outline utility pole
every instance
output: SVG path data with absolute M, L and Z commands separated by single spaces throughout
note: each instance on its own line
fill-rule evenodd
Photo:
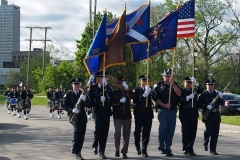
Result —
M 31 46 L 31 42 L 34 41 L 44 41 L 44 45 L 43 58 L 42 70 L 43 84 L 43 88 L 44 86 L 44 80 L 45 64 L 45 59 L 46 45 L 46 41 L 50 41 L 52 40 L 47 40 L 47 29 L 53 29 L 50 27 L 27 27 L 25 28 L 30 28 L 30 38 L 29 40 L 27 39 L 29 42 L 30 40 L 30 44 L 28 58 L 28 68 L 27 79 L 27 83 L 29 87 L 29 83 L 30 67 L 30 60 Z M 32 39 L 32 29 L 45 29 L 45 39 Z
M 96 19 L 96 12 L 97 4 L 97 0 L 95 0 L 94 9 L 94 18 L 93 31 L 93 39 L 95 35 L 95 31 Z
M 92 0 L 89 0 L 89 24 L 91 28 L 92 16 Z
M 28 59 L 27 73 L 27 85 L 29 88 L 29 80 L 30 66 L 30 58 L 29 58 L 31 54 L 31 49 L 32 35 L 32 28 L 30 28 L 30 35 L 29 46 Z

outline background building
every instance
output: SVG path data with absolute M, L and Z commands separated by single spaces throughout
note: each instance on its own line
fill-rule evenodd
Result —
M 19 52 L 20 50 L 20 7 L 12 4 L 9 5 L 7 1 L 5 0 L 1 0 L 0 11 L 0 68 L 1 68 L 5 67 L 3 65 L 4 62 L 11 62 L 12 60 L 12 52 Z

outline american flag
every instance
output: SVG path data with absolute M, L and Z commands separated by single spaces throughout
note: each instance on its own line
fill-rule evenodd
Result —
M 185 38 L 194 37 L 195 29 L 195 0 L 190 0 L 186 2 L 185 2 L 183 6 L 180 7 L 178 15 L 178 21 L 177 34 L 177 38 Z

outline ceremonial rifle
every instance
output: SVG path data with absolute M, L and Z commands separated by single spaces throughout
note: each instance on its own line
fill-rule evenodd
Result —
M 90 82 L 92 78 L 92 76 L 91 76 L 88 81 L 88 82 L 81 95 L 85 95 L 87 91 L 90 86 Z M 78 113 L 73 113 L 73 115 L 71 119 L 71 123 L 77 124 L 76 123 L 77 121 Z M 80 96 L 78 100 L 78 101 L 75 106 L 75 109 L 76 107 L 79 111 L 83 100 L 81 98 L 80 100 Z
M 203 117 L 204 120 L 207 120 L 208 117 L 210 112 L 211 112 L 213 108 L 210 110 L 208 108 L 208 110 L 204 112 Z M 214 107 L 216 103 L 219 98 L 219 95 L 217 95 L 209 105 L 212 105 L 210 106 Z M 224 92 L 229 85 L 230 85 L 231 81 L 224 87 L 225 88 L 221 91 Z

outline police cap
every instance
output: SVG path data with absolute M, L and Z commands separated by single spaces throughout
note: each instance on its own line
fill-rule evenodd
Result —
M 192 81 L 191 82 L 191 77 L 186 77 L 182 79 L 184 80 L 191 83 Z
M 171 76 L 172 71 L 169 67 L 168 69 L 165 69 L 163 73 L 160 74 L 163 76 Z
M 128 82 L 123 78 L 125 77 L 122 76 L 118 77 L 118 79 L 117 83 L 124 82 Z
M 69 81 L 73 84 L 80 84 L 81 80 L 80 78 L 73 78 L 73 79 Z
M 103 71 L 99 71 L 97 74 L 98 77 L 103 77 Z M 106 71 L 105 73 L 105 77 L 107 77 L 108 73 Z
M 208 85 L 214 85 L 215 84 L 215 80 L 211 79 L 209 79 L 205 81 L 205 84 Z
M 146 80 L 147 79 L 147 75 L 141 75 L 140 74 L 139 79 L 144 80 Z M 150 78 L 150 75 L 148 75 L 148 79 Z

